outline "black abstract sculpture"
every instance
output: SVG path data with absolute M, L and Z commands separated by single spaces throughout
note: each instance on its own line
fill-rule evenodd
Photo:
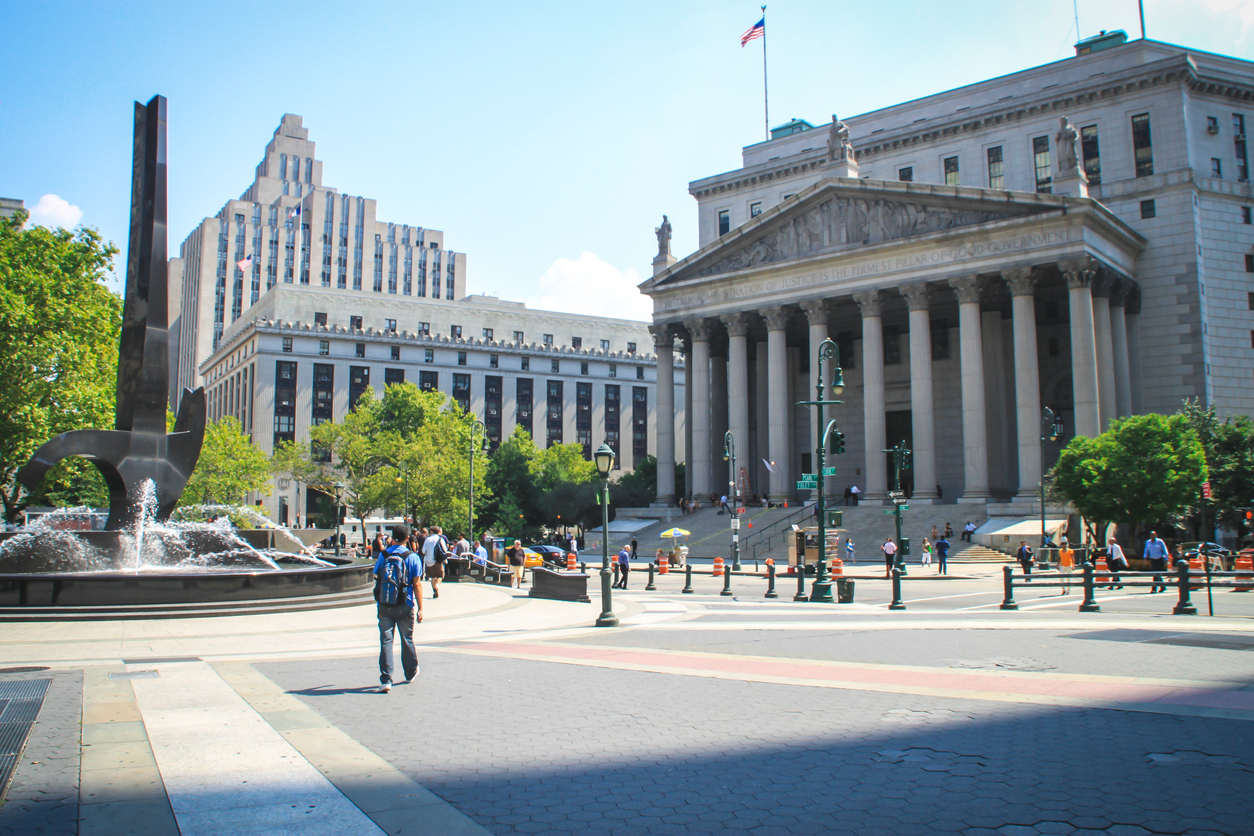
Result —
M 21 483 L 34 491 L 51 468 L 69 455 L 89 459 L 103 476 L 110 493 L 110 513 L 106 528 L 113 530 L 130 527 L 143 512 L 141 499 L 147 479 L 154 481 L 157 499 L 157 519 L 164 520 L 173 512 L 200 455 L 206 420 L 206 400 L 203 388 L 183 391 L 173 432 L 166 432 L 166 403 L 168 388 L 168 293 L 166 208 L 166 98 L 155 95 L 146 106 L 135 102 L 131 216 L 122 327 L 119 344 L 115 430 L 90 429 L 66 432 L 45 443 L 19 473 Z

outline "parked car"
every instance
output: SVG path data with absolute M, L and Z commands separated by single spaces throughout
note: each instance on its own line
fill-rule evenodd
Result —
M 527 548 L 541 555 L 545 562 L 551 565 L 564 569 L 567 562 L 567 553 L 559 547 L 543 544 L 535 544 Z
M 1222 546 L 1212 542 L 1192 541 L 1178 543 L 1182 550 L 1187 560 L 1202 554 L 1214 571 L 1225 571 L 1233 565 L 1234 553 Z

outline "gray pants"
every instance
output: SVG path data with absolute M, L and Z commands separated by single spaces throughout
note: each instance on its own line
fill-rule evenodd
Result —
M 392 656 L 393 634 L 399 628 L 401 644 L 401 657 L 402 667 L 406 680 L 411 679 L 416 675 L 418 666 L 413 634 L 416 618 L 416 610 L 407 606 L 378 604 L 377 611 L 381 645 L 379 661 L 381 683 L 389 683 L 393 681 L 393 663 Z

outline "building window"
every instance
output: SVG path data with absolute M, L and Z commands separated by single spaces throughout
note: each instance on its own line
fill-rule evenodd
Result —
M 321 340 L 319 343 L 319 354 L 323 356 L 328 356 L 330 343 L 326 340 Z
M 282 351 L 285 353 L 291 353 L 293 350 L 293 339 L 290 337 L 282 337 Z
M 1215 135 L 1219 134 L 1219 129 L 1218 118 L 1213 116 L 1206 116 L 1206 129 L 1208 134 Z
M 546 346 L 552 346 L 554 343 L 554 338 L 552 334 L 543 334 L 543 344 Z
M 1222 179 L 1222 164 L 1220 158 L 1211 158 L 1211 177 L 1215 179 Z
M 453 374 L 453 390 L 452 394 L 453 398 L 459 405 L 463 412 L 469 412 L 471 395 L 470 386 L 470 374 Z
M 644 380 L 644 366 L 636 366 L 636 380 Z
M 898 180 L 902 182 L 913 182 L 913 170 L 912 165 L 898 169 Z
M 397 329 L 397 320 L 393 319 L 385 319 L 385 330 L 391 332 L 395 332 Z
M 1036 193 L 1052 193 L 1052 179 L 1049 140 L 1049 136 L 1041 136 L 1033 139 L 1033 151 L 1035 170 Z
M 424 363 L 434 363 L 434 350 L 429 348 L 424 350 Z
M 884 365 L 895 365 L 902 363 L 901 348 L 901 333 L 899 327 L 895 325 L 884 325 L 883 332 Z
M 949 329 L 947 319 L 933 319 L 930 324 L 932 359 L 937 360 L 950 359 L 950 352 Z
M 462 366 L 467 366 L 467 353 L 464 351 L 459 351 L 457 354 L 457 365 Z
M 718 235 L 721 236 L 727 234 L 730 229 L 730 215 L 729 210 L 720 210 L 718 213 Z
M 1247 302 L 1249 310 L 1254 310 L 1254 292 L 1247 292 Z
M 524 342 L 524 331 L 513 331 L 513 339 L 515 342 L 520 344 Z
M 1135 167 L 1136 177 L 1151 176 L 1154 172 L 1152 154 L 1152 144 L 1150 118 L 1149 113 L 1131 116 L 1131 120 Z
M 493 329 L 489 328 L 483 328 L 482 333 L 483 339 L 491 341 L 493 338 L 494 333 Z
M 1080 128 L 1081 149 L 1083 169 L 1089 183 L 1095 185 L 1101 183 L 1100 162 L 1100 150 L 1097 126 L 1093 125 Z
M 400 346 L 391 346 L 391 359 L 395 361 L 400 361 Z
M 616 364 L 609 364 L 609 369 L 608 376 L 611 378 L 617 378 L 617 368 Z
M 628 342 L 626 350 L 628 354 L 635 354 L 637 351 L 637 343 L 633 342 Z
M 750 218 L 759 216 L 762 212 L 762 202 L 755 202 L 750 204 Z
M 1004 189 L 1004 169 L 1003 150 L 1001 146 L 998 146 L 987 149 L 987 156 L 989 187 L 998 190 Z
M 460 339 L 462 336 L 462 327 L 459 325 L 450 325 L 450 337 L 454 339 Z
M 610 340 L 601 339 L 600 342 L 600 347 L 602 352 L 608 352 L 610 349 Z
M 1247 225 L 1250 225 L 1254 219 L 1251 207 L 1242 207 L 1241 211 L 1242 213 L 1242 222 Z
M 852 331 L 840 331 L 837 337 L 838 356 L 839 362 L 843 369 L 851 369 L 856 368 L 856 358 L 854 350 L 854 336 Z
M 571 339 L 571 344 L 572 348 L 579 349 L 582 347 L 582 337 L 572 336 Z
M 418 333 L 420 336 L 429 337 L 430 335 L 430 322 L 418 322 Z
M 326 327 L 327 323 L 327 313 L 323 312 L 315 312 L 314 317 L 315 325 Z
M 365 358 L 365 343 L 355 343 L 355 356 L 359 358 Z
M 499 368 L 499 355 L 495 354 L 489 354 L 489 367 L 494 369 Z
M 405 377 L 404 369 L 389 368 L 385 368 L 385 379 L 384 383 L 385 387 L 395 385 L 400 385 L 404 383 Z
M 560 362 L 555 359 L 551 361 L 551 373 L 555 374 L 560 373 Z
M 361 330 L 362 326 L 362 316 L 350 316 L 350 329 L 356 331 Z
M 589 375 L 589 364 L 586 362 L 581 362 L 580 367 L 580 375 Z
M 1254 255 L 1248 254 L 1244 255 L 1245 267 L 1245 271 L 1248 273 L 1254 273 Z
M 423 391 L 433 391 L 438 389 L 438 372 L 420 371 L 419 389 Z
M 521 358 L 520 367 L 521 370 L 528 371 L 530 370 L 530 358 L 525 356 Z
M 959 158 L 956 156 L 952 157 L 944 158 L 943 163 L 945 182 L 946 185 L 955 186 L 959 185 Z
M 1244 116 L 1240 114 L 1233 114 L 1234 146 L 1236 170 L 1236 176 L 1239 182 L 1247 182 L 1249 178 L 1247 152 L 1244 123 Z
M 1140 202 L 1141 219 L 1151 219 L 1156 217 L 1156 207 L 1155 200 L 1151 199 L 1152 200 L 1145 200 Z

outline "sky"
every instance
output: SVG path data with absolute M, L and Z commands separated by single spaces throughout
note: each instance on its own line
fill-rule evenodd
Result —
M 687 192 L 688 182 L 740 167 L 741 148 L 764 139 L 762 40 L 741 47 L 739 37 L 761 17 L 760 3 L 735 0 L 599 0 L 595 2 L 252 2 L 0 2 L 0 196 L 24 199 L 35 223 L 94 227 L 125 251 L 129 208 L 132 101 L 167 96 L 170 254 L 196 225 L 245 190 L 283 113 L 300 114 L 324 164 L 324 185 L 378 200 L 378 219 L 443 230 L 447 248 L 468 254 L 468 289 L 554 310 L 648 320 L 652 305 L 635 287 L 650 274 L 662 213 L 673 223 L 672 251 L 680 258 L 696 249 L 696 202 Z M 842 118 L 1072 56 L 1079 36 L 1120 28 L 1139 38 L 1137 0 L 967 0 L 963 3 L 775 1 L 766 10 L 771 125 L 796 117 L 824 125 L 836 111 Z M 1143 0 L 1149 38 L 1254 60 L 1254 0 Z

